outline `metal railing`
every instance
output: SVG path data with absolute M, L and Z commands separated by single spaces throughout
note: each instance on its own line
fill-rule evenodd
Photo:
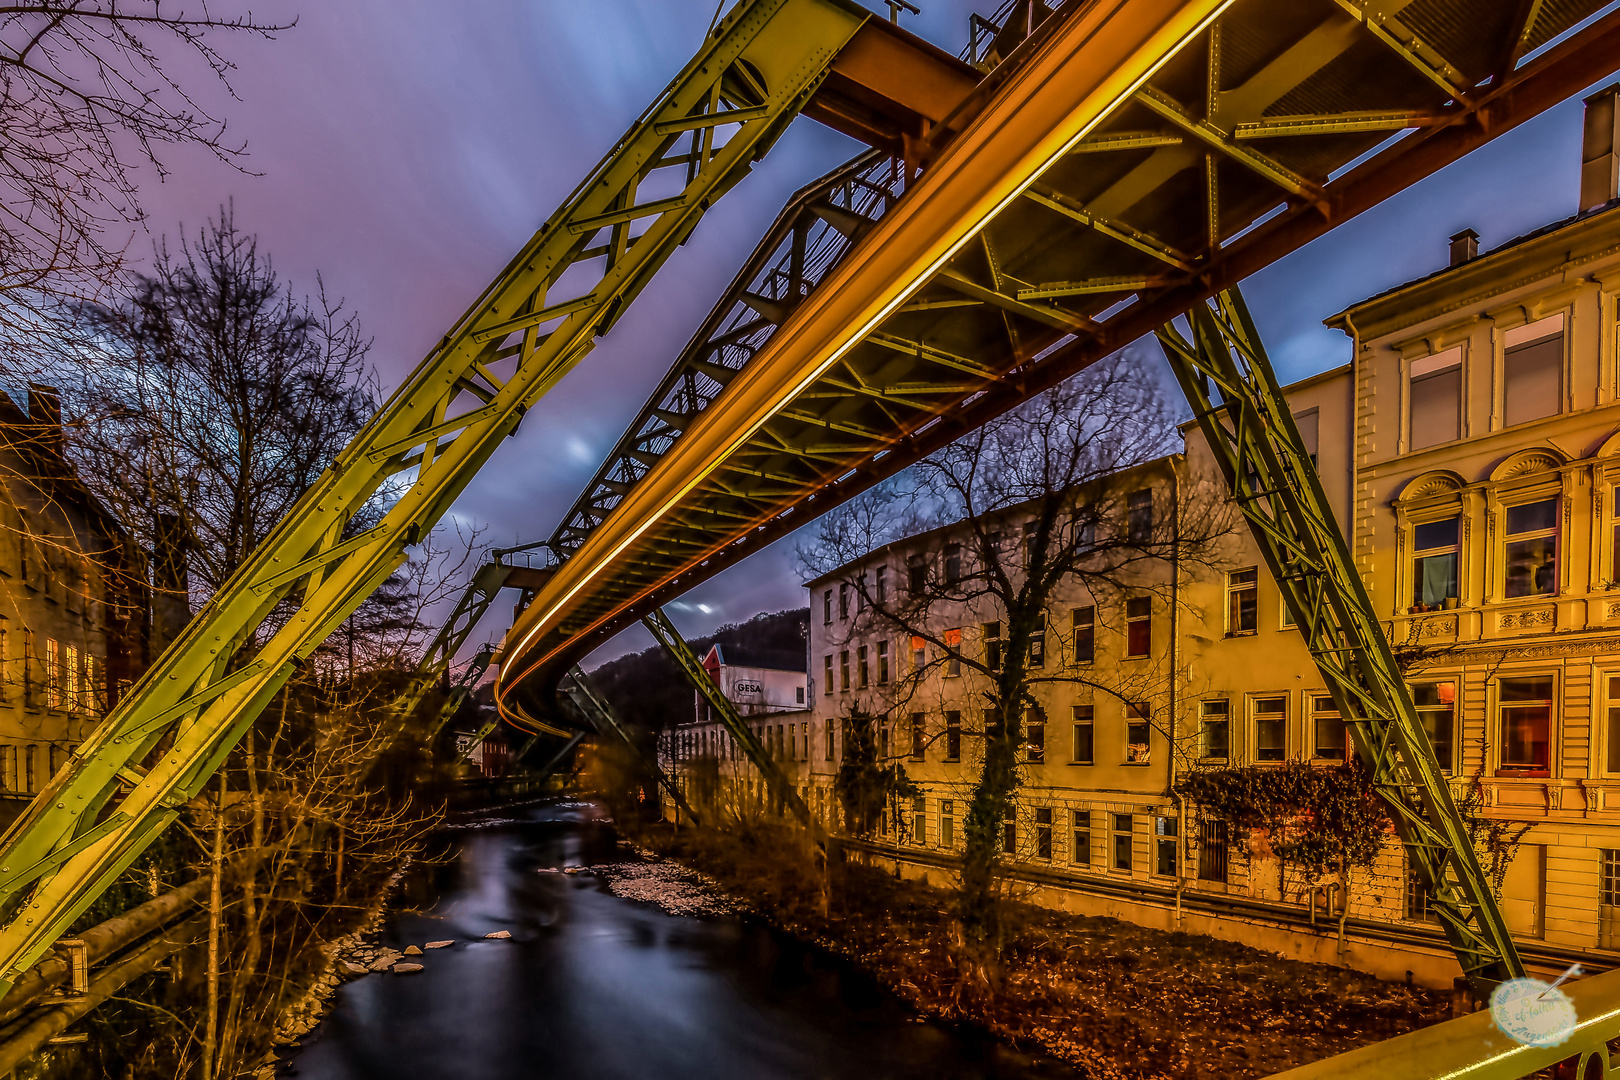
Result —
M 1558 1066 L 1555 1076 L 1577 1080 L 1609 1080 L 1620 1075 L 1620 1052 L 1611 1057 L 1609 1043 L 1620 1039 L 1620 969 L 1562 986 L 1576 1010 L 1577 1024 L 1570 1039 L 1558 1047 L 1536 1047 L 1520 1044 L 1498 1030 L 1488 1009 L 1364 1047 L 1275 1075 L 1272 1080 L 1515 1080 Z

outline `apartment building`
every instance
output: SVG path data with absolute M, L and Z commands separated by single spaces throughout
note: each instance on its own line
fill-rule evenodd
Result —
M 145 669 L 148 621 L 144 562 L 120 523 L 95 500 L 63 457 L 60 405 L 53 389 L 32 387 L 26 414 L 0 393 L 0 822 L 14 818 L 116 701 L 123 689 Z
M 1455 236 L 1444 268 L 1350 307 L 1326 320 L 1350 338 L 1351 363 L 1284 388 L 1287 400 L 1456 796 L 1517 839 L 1500 879 L 1503 912 L 1533 969 L 1620 963 L 1620 210 L 1613 88 L 1590 101 L 1583 187 L 1578 214 L 1481 254 L 1471 231 Z M 1272 859 L 1261 838 L 1233 838 L 1172 795 L 1183 770 L 1300 761 L 1334 765 L 1350 753 L 1344 727 L 1247 529 L 1240 522 L 1202 558 L 1144 566 L 1106 596 L 1061 587 L 1048 605 L 1015 811 L 1004 826 L 1007 871 L 1042 904 L 1227 937 L 1291 955 L 1449 986 L 1456 964 L 1393 835 L 1371 870 L 1308 880 Z M 905 875 L 950 881 L 977 761 L 984 675 L 952 653 L 993 666 L 1004 618 L 981 600 L 933 605 L 923 635 L 904 634 L 863 607 L 929 573 L 950 577 L 971 540 L 960 525 L 905 539 L 811 582 L 810 719 L 783 756 L 815 809 L 836 825 L 833 784 L 850 715 L 878 716 L 878 755 L 903 765 L 922 793 L 885 816 L 876 847 Z M 1184 452 L 1111 478 L 1120 529 L 1169 526 L 1215 482 L 1209 448 L 1189 425 Z

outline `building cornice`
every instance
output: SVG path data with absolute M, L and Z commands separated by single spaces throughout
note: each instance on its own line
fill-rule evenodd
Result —
M 1556 277 L 1564 285 L 1592 276 L 1582 271 L 1593 263 L 1620 255 L 1620 202 L 1511 242 L 1465 263 L 1400 286 L 1348 308 L 1324 320 L 1324 325 L 1343 331 L 1364 343 L 1465 309 L 1490 306 L 1493 299 Z

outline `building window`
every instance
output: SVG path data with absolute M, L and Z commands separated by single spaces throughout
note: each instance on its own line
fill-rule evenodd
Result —
M 1030 667 L 1044 667 L 1045 661 L 1046 626 L 1046 615 L 1042 613 L 1036 616 L 1035 624 L 1031 632 L 1028 655 Z
M 959 627 L 945 630 L 944 635 L 944 640 L 947 652 L 945 673 L 946 677 L 959 676 L 961 672 L 961 653 L 962 631 Z
M 1442 772 L 1450 772 L 1452 768 L 1456 683 L 1446 682 L 1415 684 L 1410 687 L 1418 716 L 1428 736 Z
M 1430 923 L 1438 923 L 1439 919 L 1432 909 L 1432 895 L 1422 875 L 1409 861 L 1407 866 L 1404 905 L 1405 918 L 1411 921 Z
M 806 695 L 805 687 L 801 685 L 795 687 L 796 699 L 796 703 L 802 705 L 805 703 Z
M 1620 850 L 1600 849 L 1601 867 L 1599 898 L 1599 947 L 1612 950 L 1620 948 Z
M 840 691 L 846 691 L 850 690 L 850 667 L 848 650 L 842 650 L 839 654 Z
M 829 720 L 825 732 L 825 752 L 827 761 L 832 762 L 836 760 L 835 731 L 835 725 Z
M 908 589 L 911 595 L 915 597 L 923 594 L 926 588 L 927 578 L 927 555 L 919 553 L 909 556 L 907 561 L 908 579 Z
M 1314 467 L 1318 462 L 1320 415 L 1319 409 L 1313 409 L 1293 416 L 1296 429 L 1300 436 L 1300 442 Z
M 874 600 L 876 604 L 881 605 L 887 603 L 887 579 L 888 565 L 879 565 L 875 570 Z
M 1138 597 L 1126 600 L 1126 658 L 1147 657 L 1151 651 L 1151 597 Z
M 1126 716 L 1126 739 L 1127 749 L 1126 762 L 1130 764 L 1144 765 L 1149 763 L 1150 749 L 1150 710 L 1145 702 L 1127 702 L 1125 706 Z
M 1176 876 L 1178 867 L 1178 822 L 1175 817 L 1157 816 L 1155 820 L 1155 873 L 1162 876 Z
M 1153 511 L 1151 490 L 1138 490 L 1127 495 L 1127 540 L 1133 544 L 1145 544 L 1151 540 L 1153 528 Z
M 1025 710 L 1025 727 L 1026 761 L 1033 763 L 1039 763 L 1044 761 L 1046 738 L 1045 713 L 1038 707 L 1031 707 Z
M 857 686 L 861 689 L 867 688 L 869 680 L 868 646 L 860 644 L 857 648 Z
M 1048 860 L 1052 859 L 1053 837 L 1053 829 L 1052 810 L 1048 808 L 1037 808 L 1034 812 L 1034 824 L 1036 857 L 1043 860 Z
M 1003 827 L 1003 853 L 1010 855 L 1016 855 L 1017 849 L 1017 834 L 1016 809 L 1014 805 L 1009 802 L 1005 811 Z
M 962 580 L 962 545 L 955 543 L 946 545 L 944 558 L 945 578 L 945 586 L 954 586 Z
M 878 684 L 883 685 L 888 683 L 890 678 L 889 659 L 889 641 L 885 639 L 876 642 L 877 666 L 877 678 Z
M 824 593 L 824 624 L 830 625 L 833 619 L 832 612 L 832 601 L 833 591 L 829 588 Z
M 1227 573 L 1227 635 L 1252 634 L 1257 630 L 1257 567 Z
M 948 849 L 954 847 L 954 800 L 945 799 L 940 802 L 941 821 L 940 836 L 940 846 Z
M 913 635 L 910 640 L 913 671 L 920 673 L 926 665 L 926 643 L 923 637 Z
M 1282 761 L 1286 754 L 1287 697 L 1254 698 L 1253 705 L 1255 726 L 1256 761 Z
M 1227 822 L 1212 818 L 1204 818 L 1200 823 L 1198 873 L 1199 879 L 1225 883 L 1228 879 L 1228 837 Z
M 982 629 L 984 638 L 985 658 L 985 666 L 994 673 L 1002 668 L 1002 654 L 1001 625 L 999 620 L 983 624 Z
M 855 603 L 857 613 L 865 610 L 868 593 L 867 582 L 867 575 L 863 572 L 857 576 L 855 591 Z
M 824 657 L 824 695 L 832 695 L 834 688 L 833 665 L 833 657 L 829 654 Z
M 61 644 L 53 639 L 47 639 L 45 653 L 45 679 L 47 707 L 54 709 L 63 708 L 61 668 Z
M 838 588 L 839 610 L 839 617 L 841 620 L 849 618 L 849 587 L 848 583 L 840 583 Z
M 1409 420 L 1410 446 L 1414 450 L 1453 441 L 1460 437 L 1460 427 L 1462 392 L 1462 348 L 1458 346 L 1436 355 L 1413 361 L 1409 370 Z
M 1230 752 L 1230 702 L 1226 699 L 1203 700 L 1200 704 L 1200 757 L 1206 759 L 1228 759 Z
M 1113 827 L 1113 853 L 1112 868 L 1129 872 L 1132 868 L 1132 847 L 1133 815 L 1116 813 L 1112 815 Z
M 17 761 L 17 747 L 13 745 L 0 746 L 0 785 L 7 791 L 15 792 L 21 790 L 18 785 Z
M 1327 695 L 1311 695 L 1311 715 L 1314 738 L 1313 757 L 1320 759 L 1344 760 L 1346 752 L 1345 724 L 1332 697 Z
M 1503 365 L 1503 422 L 1507 427 L 1558 414 L 1562 411 L 1562 379 L 1564 363 L 1564 335 L 1563 318 L 1561 314 L 1506 332 Z
M 1620 774 L 1620 675 L 1610 673 L 1606 678 L 1606 696 L 1602 734 L 1604 745 L 1602 759 L 1605 772 L 1612 775 Z
M 1074 651 L 1074 663 L 1093 663 L 1095 650 L 1095 610 L 1094 606 L 1073 609 L 1072 616 Z
M 1506 508 L 1506 537 L 1504 555 L 1505 575 L 1504 596 L 1509 598 L 1550 594 L 1556 592 L 1557 572 L 1557 524 L 1558 502 L 1557 497 Z
M 1090 865 L 1091 858 L 1091 812 L 1087 810 L 1073 810 L 1072 815 L 1072 836 L 1071 861 L 1080 865 Z
M 1610 555 L 1611 561 L 1607 581 L 1612 586 L 1616 583 L 1620 583 L 1620 485 L 1611 489 L 1610 507 L 1611 531 L 1611 548 Z
M 945 716 L 945 761 L 950 762 L 960 761 L 961 755 L 961 711 L 946 711 Z
M 912 822 L 913 842 L 920 846 L 926 844 L 926 798 L 920 795 L 913 798 L 912 807 Z
M 1505 679 L 1498 680 L 1498 705 L 1502 771 L 1522 775 L 1548 775 L 1550 734 L 1554 694 L 1553 677 L 1543 677 Z
M 1413 606 L 1437 606 L 1449 599 L 1454 600 L 1459 596 L 1458 585 L 1459 517 L 1455 516 L 1443 520 L 1416 524 L 1413 528 Z
M 1025 568 L 1033 566 L 1036 557 L 1037 523 L 1032 520 L 1023 523 L 1021 531 L 1022 557 Z
M 1089 765 L 1093 763 L 1094 746 L 1093 735 L 1093 705 L 1072 705 L 1073 734 L 1071 763 Z
M 920 761 L 924 759 L 925 751 L 925 713 L 915 712 L 910 715 L 910 757 L 915 761 Z

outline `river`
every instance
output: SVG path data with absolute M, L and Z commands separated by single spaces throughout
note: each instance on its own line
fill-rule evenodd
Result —
M 1068 1080 L 1076 1074 L 1057 1065 L 1032 1061 L 976 1031 L 921 1020 L 913 1010 L 837 957 L 742 916 L 674 916 L 651 904 L 614 896 L 595 874 L 541 873 L 541 869 L 623 861 L 628 851 L 590 806 L 563 802 L 507 812 L 513 819 L 455 832 L 447 863 L 413 875 L 379 939 L 395 949 L 451 938 L 456 945 L 426 952 L 419 974 L 368 973 L 342 986 L 329 1017 L 304 1039 L 277 1075 L 313 1080 L 888 1080 Z M 483 934 L 509 930 L 508 940 L 485 940 Z

